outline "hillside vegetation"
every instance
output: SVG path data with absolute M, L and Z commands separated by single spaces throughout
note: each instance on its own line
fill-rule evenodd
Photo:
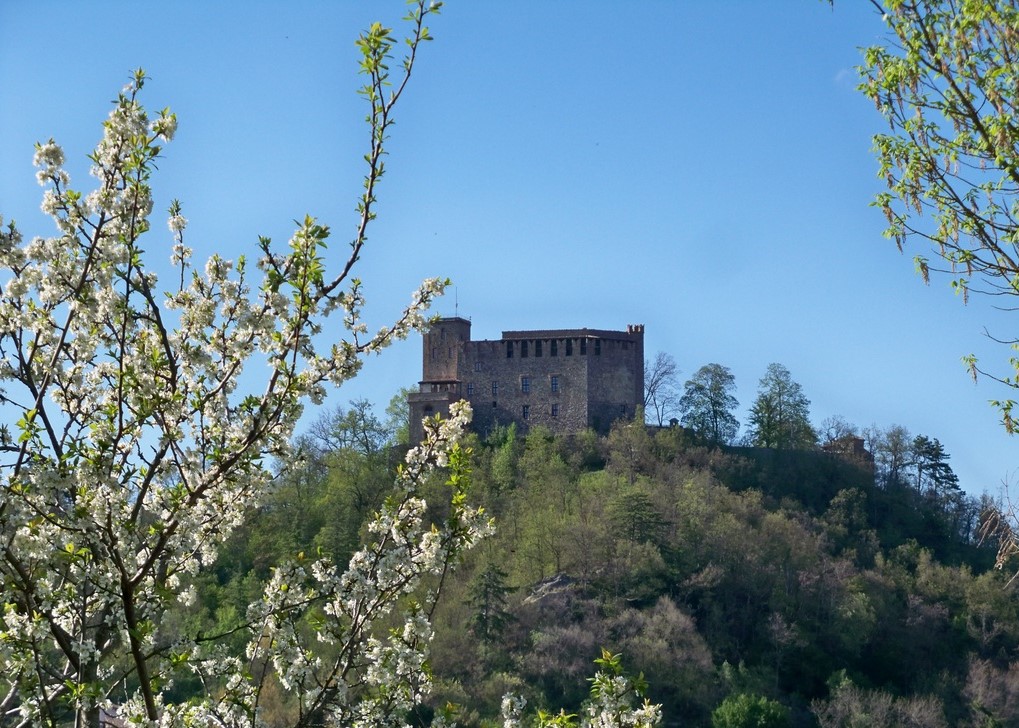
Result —
M 818 450 L 707 447 L 696 442 L 686 430 L 619 422 L 605 438 L 588 431 L 564 438 L 539 429 L 519 438 L 512 427 L 474 441 L 473 495 L 496 519 L 497 531 L 447 585 L 438 611 L 431 665 L 439 685 L 432 707 L 453 703 L 476 706 L 460 723 L 495 722 L 504 692 L 524 694 L 530 706 L 576 708 L 587 695 L 586 676 L 602 648 L 620 654 L 627 670 L 645 675 L 652 699 L 664 705 L 667 724 L 744 725 L 755 704 L 774 707 L 770 725 L 1015 725 L 1019 718 L 1019 609 L 1003 575 L 993 570 L 994 549 L 975 540 L 980 502 L 967 496 L 943 502 L 933 489 L 918 488 L 905 467 L 891 475 L 886 466 L 847 461 Z M 302 443 L 309 456 L 230 542 L 200 590 L 204 599 L 190 619 L 204 620 L 217 632 L 238 623 L 275 561 L 318 552 L 347 559 L 364 535 L 361 527 L 386 496 L 400 448 L 387 446 L 390 434 L 363 402 L 319 421 Z

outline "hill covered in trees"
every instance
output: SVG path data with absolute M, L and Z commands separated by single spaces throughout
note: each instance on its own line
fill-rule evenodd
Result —
M 471 496 L 495 517 L 496 531 L 449 580 L 436 613 L 431 666 L 438 687 L 425 714 L 450 703 L 473 706 L 458 719 L 467 726 L 496 722 L 504 693 L 523 694 L 531 707 L 577 710 L 587 694 L 586 676 L 602 649 L 621 654 L 626 671 L 645 674 L 652 700 L 662 703 L 667 724 L 737 726 L 763 714 L 764 725 L 1012 725 L 1019 721 L 1019 609 L 1003 574 L 993 570 L 995 549 L 977 544 L 978 513 L 992 502 L 957 493 L 945 500 L 915 457 L 899 459 L 879 450 L 876 464 L 850 460 L 823 451 L 707 445 L 685 429 L 619 422 L 605 438 L 588 431 L 560 438 L 538 428 L 521 438 L 512 427 L 472 439 L 473 473 Z M 186 617 L 222 632 L 242 623 L 244 611 L 277 561 L 319 552 L 344 561 L 365 536 L 364 524 L 387 496 L 401 448 L 394 445 L 397 419 L 383 425 L 365 401 L 321 418 L 302 441 L 307 462 L 289 472 L 274 494 L 228 543 L 214 569 L 202 577 L 196 611 Z M 882 434 L 894 443 L 905 429 L 891 427 Z M 285 700 L 266 715 L 287 715 Z

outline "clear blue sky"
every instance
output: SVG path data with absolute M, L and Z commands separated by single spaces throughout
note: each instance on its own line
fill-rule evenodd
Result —
M 1019 472 L 1019 454 L 986 400 L 1008 395 L 990 382 L 971 383 L 959 358 L 973 351 L 990 365 L 1005 361 L 1007 352 L 985 339 L 984 330 L 1010 338 L 1009 317 L 978 298 L 964 307 L 941 279 L 924 288 L 906 256 L 881 236 L 882 216 L 868 204 L 881 185 L 869 144 L 882 120 L 855 88 L 859 48 L 882 38 L 882 23 L 867 2 L 772 2 L 487 2 L 452 0 L 432 25 L 436 41 L 425 47 L 394 129 L 377 221 L 361 269 L 372 324 L 386 323 L 424 276 L 452 277 L 461 315 L 472 318 L 475 338 L 497 338 L 503 329 L 647 326 L 646 351 L 673 353 L 685 379 L 704 363 L 719 362 L 733 369 L 743 407 L 752 401 L 768 362 L 783 362 L 811 400 L 814 422 L 838 413 L 859 426 L 897 424 L 942 440 L 967 491 L 995 491 Z M 366 138 L 353 38 L 375 18 L 393 25 L 404 10 L 402 2 L 39 2 L 0 2 L 0 214 L 17 219 L 27 235 L 49 234 L 31 164 L 33 142 L 52 136 L 66 148 L 74 183 L 86 184 L 86 155 L 97 141 L 109 102 L 138 65 L 152 76 L 143 98 L 151 108 L 173 107 L 181 123 L 154 184 L 159 209 L 177 196 L 190 220 L 188 242 L 201 255 L 251 252 L 259 234 L 286 240 L 294 220 L 309 212 L 333 227 L 337 253 L 353 232 Z M 383 406 L 398 387 L 414 384 L 420 373 L 420 342 L 413 339 L 368 362 L 362 377 L 331 396 L 330 405 L 365 396 Z M 168 257 L 169 234 L 158 224 L 147 245 L 160 261 Z M 452 291 L 437 312 L 454 314 Z

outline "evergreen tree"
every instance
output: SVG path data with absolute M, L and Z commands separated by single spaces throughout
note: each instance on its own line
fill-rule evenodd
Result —
M 608 505 L 607 514 L 612 525 L 616 536 L 636 543 L 649 542 L 654 543 L 658 542 L 666 524 L 660 512 L 646 492 L 635 488 L 630 488 L 619 493 Z
M 490 562 L 483 570 L 478 573 L 471 584 L 467 603 L 474 610 L 471 619 L 471 628 L 473 632 L 482 643 L 492 643 L 498 641 L 506 628 L 514 618 L 508 607 L 507 597 L 514 590 L 506 584 L 507 574 L 495 562 Z
M 958 479 L 948 462 L 950 457 L 945 451 L 943 446 L 937 438 L 930 438 L 924 435 L 918 435 L 913 442 L 914 467 L 916 474 L 917 491 L 921 492 L 926 490 L 938 495 L 949 490 L 958 488 Z

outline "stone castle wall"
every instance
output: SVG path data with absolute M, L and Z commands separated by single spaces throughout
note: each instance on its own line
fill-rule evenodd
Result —
M 449 403 L 464 398 L 470 402 L 474 410 L 474 430 L 484 434 L 497 426 L 515 423 L 522 433 L 539 424 L 557 433 L 575 432 L 590 427 L 605 433 L 617 418 L 632 418 L 643 399 L 643 326 L 631 326 L 625 331 L 582 329 L 519 331 L 504 331 L 501 340 L 470 341 L 470 321 L 458 318 L 440 319 L 423 338 L 423 375 L 418 392 L 410 396 L 412 422 L 416 429 L 411 436 L 420 439 L 420 417 L 447 411 Z

